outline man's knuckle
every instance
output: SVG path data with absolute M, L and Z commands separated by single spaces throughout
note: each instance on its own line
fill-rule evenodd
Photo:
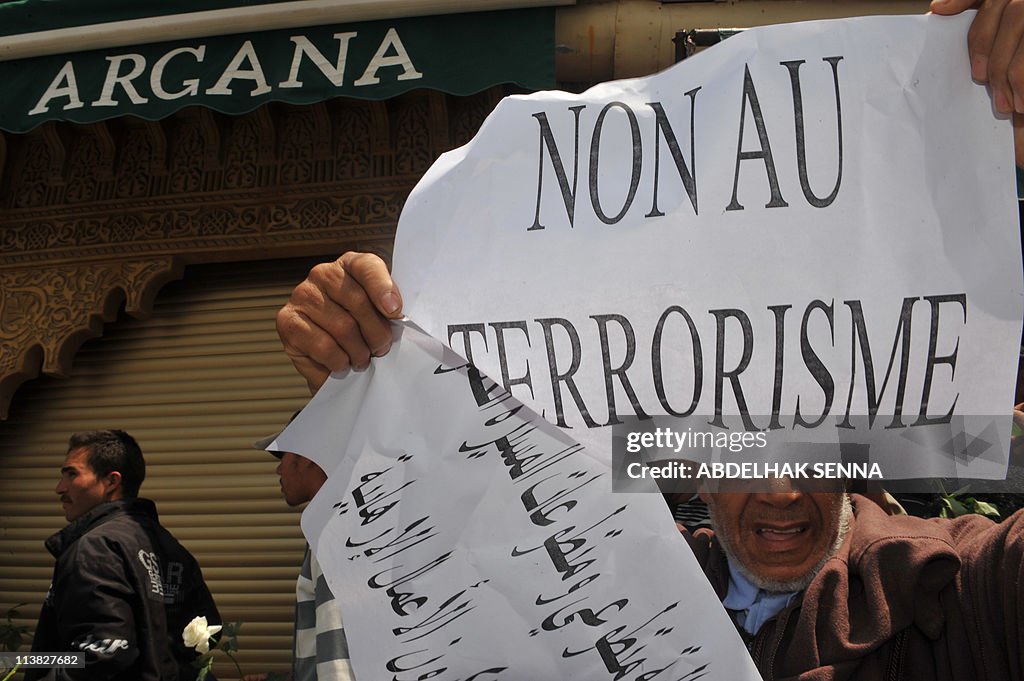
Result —
M 382 259 L 375 254 L 367 252 L 349 252 L 346 264 L 346 269 L 351 273 L 358 278 L 364 277 L 376 271 L 384 264 Z
M 332 335 L 339 339 L 350 339 L 358 336 L 359 332 L 359 327 L 355 319 L 348 315 L 344 315 L 332 320 L 331 327 Z
M 321 334 L 310 340 L 308 351 L 311 358 L 315 361 L 332 367 L 338 363 L 339 357 L 342 353 L 336 342 L 325 335 Z
M 315 265 L 310 271 L 305 281 L 299 286 L 306 285 L 309 287 L 324 289 L 323 288 L 339 285 L 343 280 L 345 275 L 344 270 L 337 262 L 326 262 Z
M 279 334 L 281 334 L 289 329 L 290 314 L 286 305 L 278 310 L 275 316 L 275 325 Z
M 989 54 L 994 37 L 994 27 L 987 25 L 989 23 L 975 20 L 971 25 L 968 31 L 967 42 L 969 51 L 973 54 Z
M 361 313 L 372 306 L 365 290 L 358 286 L 353 285 L 344 287 L 339 291 L 338 302 L 343 308 L 357 314 Z
M 1018 86 L 1024 85 L 1024 58 L 1018 56 L 1013 59 L 1008 66 L 1006 74 L 1009 80 Z
M 293 306 L 287 305 L 278 310 L 276 317 L 276 327 L 279 333 L 282 337 L 291 335 L 297 332 L 299 328 L 299 321 Z

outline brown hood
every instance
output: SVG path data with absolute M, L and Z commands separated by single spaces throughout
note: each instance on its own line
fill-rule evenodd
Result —
M 797 669 L 835 668 L 820 674 L 821 678 L 843 678 L 843 669 L 855 667 L 867 654 L 883 645 L 912 624 L 931 640 L 939 637 L 945 622 L 939 592 L 956 578 L 962 564 L 954 547 L 951 523 L 922 522 L 919 518 L 888 515 L 870 500 L 853 495 L 854 515 L 853 525 L 841 549 L 823 568 L 806 591 L 792 636 L 796 640 L 813 642 L 790 649 L 783 667 Z

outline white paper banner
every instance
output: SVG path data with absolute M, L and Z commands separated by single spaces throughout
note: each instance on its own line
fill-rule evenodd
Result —
M 1022 314 L 1021 261 L 1009 122 L 994 116 L 986 89 L 971 81 L 965 44 L 971 14 L 957 17 L 879 17 L 768 27 L 745 32 L 658 75 L 599 85 L 581 95 L 553 92 L 504 99 L 471 143 L 440 158 L 410 196 L 399 222 L 394 271 L 410 318 L 458 351 L 601 457 L 610 454 L 609 427 L 629 416 L 689 415 L 697 425 L 775 431 L 799 440 L 809 429 L 851 425 L 889 477 L 953 476 L 1001 479 L 1005 471 Z
M 742 429 L 786 431 L 783 441 L 798 445 L 803 427 L 818 443 L 843 438 L 814 426 L 843 420 L 886 438 L 870 441 L 892 474 L 1002 476 L 1011 405 L 1023 296 L 1009 124 L 994 117 L 985 89 L 970 82 L 964 43 L 970 17 L 864 18 L 751 30 L 660 75 L 602 85 L 580 95 L 547 93 L 504 100 L 470 145 L 446 155 L 428 172 L 405 206 L 396 247 L 395 271 L 410 317 L 512 390 L 508 397 L 483 377 L 474 383 L 458 356 L 411 329 L 367 371 L 331 380 L 272 447 L 302 453 L 331 474 L 303 517 L 303 527 L 342 606 L 358 679 L 756 679 L 736 633 L 655 494 L 610 494 L 608 429 L 629 416 L 688 413 L 715 428 L 738 412 Z M 546 421 L 519 407 L 514 396 L 544 411 Z
M 529 411 L 490 380 L 468 371 L 463 360 L 412 326 L 400 334 L 390 353 L 365 372 L 330 380 L 270 448 L 302 453 L 331 474 L 303 515 L 303 528 L 341 605 L 356 679 L 541 679 L 731 681 L 759 678 L 735 630 L 657 494 L 611 494 L 610 472 L 555 427 Z

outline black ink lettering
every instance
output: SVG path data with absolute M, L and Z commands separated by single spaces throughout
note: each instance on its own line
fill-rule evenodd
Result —
M 577 491 L 602 477 L 603 473 L 593 473 L 578 485 L 570 489 L 562 489 L 554 493 L 541 503 L 537 501 L 535 490 L 544 483 L 558 476 L 558 474 L 554 474 L 536 483 L 521 494 L 521 500 L 533 523 L 538 526 L 547 526 L 555 523 L 548 516 L 557 509 L 564 508 L 567 512 L 574 508 L 578 502 L 574 498 L 561 503 L 554 504 L 559 500 Z
M 560 383 L 564 383 L 581 414 L 586 425 L 590 428 L 598 427 L 597 422 L 592 418 L 572 377 L 579 370 L 581 358 L 581 346 L 578 333 L 572 324 L 568 320 L 560 318 L 545 318 L 536 320 L 542 327 L 544 334 L 549 371 L 556 412 L 556 421 L 558 426 L 567 429 L 571 428 L 565 420 Z M 561 327 L 568 335 L 571 345 L 572 353 L 569 367 L 564 373 L 558 373 L 552 330 L 555 325 Z
M 745 208 L 737 201 L 738 182 L 741 161 L 748 160 L 763 159 L 771 193 L 771 199 L 764 207 L 768 208 L 789 206 L 782 197 L 778 182 L 778 178 L 771 151 L 769 139 L 765 126 L 762 113 L 749 70 L 749 66 L 745 65 L 744 82 L 734 180 L 734 184 L 731 201 L 725 210 L 741 210 Z M 759 139 L 760 149 L 756 151 L 742 151 L 744 124 L 746 116 L 746 110 L 748 101 L 750 106 Z
M 571 595 L 579 589 L 587 586 L 601 576 L 601 572 L 583 577 L 579 582 L 574 584 L 563 594 L 553 598 L 547 599 L 540 595 L 536 598 L 536 606 L 544 606 Z
M 936 355 L 938 339 L 940 304 L 945 303 L 959 303 L 963 311 L 963 321 L 966 325 L 967 315 L 967 302 L 965 293 L 947 295 L 925 296 L 931 307 L 929 346 L 919 414 L 919 418 L 912 425 L 917 426 L 950 423 L 959 395 L 958 391 L 946 415 L 939 417 L 928 417 L 927 413 L 935 365 L 940 364 L 946 364 L 950 366 L 950 380 L 954 379 L 956 362 L 959 346 L 959 334 L 952 353 L 941 357 Z
M 880 403 L 891 374 L 898 346 L 901 348 L 900 364 L 893 421 L 885 428 L 894 428 L 903 427 L 902 412 L 907 379 L 910 352 L 912 308 L 918 297 L 904 299 L 886 372 L 879 392 L 875 394 L 875 383 L 874 368 L 861 302 L 857 300 L 843 301 L 851 310 L 852 322 L 850 388 L 845 418 L 839 427 L 852 428 L 850 421 L 850 413 L 856 382 L 856 360 L 858 341 L 864 368 L 868 407 L 868 426 L 872 427 Z
M 820 300 L 814 300 L 805 310 L 801 324 L 801 352 L 804 363 L 824 393 L 824 404 L 821 415 L 816 421 L 810 422 L 804 420 L 800 410 L 800 399 L 798 394 L 795 406 L 794 419 L 794 427 L 799 426 L 807 428 L 815 428 L 823 422 L 830 411 L 834 398 L 834 382 L 830 373 L 810 344 L 807 331 L 809 318 L 812 311 L 816 309 L 823 311 L 828 321 L 830 330 L 830 337 L 834 346 L 834 300 L 827 304 Z
M 678 602 L 671 604 L 639 626 L 623 635 L 626 626 L 617 627 L 597 641 L 593 647 L 598 652 L 608 671 L 614 674 L 614 679 L 618 680 L 629 674 L 638 667 L 642 666 L 647 658 L 633 659 L 647 647 L 647 643 L 642 644 L 634 650 L 630 650 L 640 641 L 639 632 L 666 613 L 677 607 Z M 572 651 L 565 649 L 562 654 L 563 659 L 576 656 L 586 653 L 590 648 L 577 651 Z M 648 679 L 654 678 L 652 669 L 642 676 Z M 623 660 L 619 657 L 625 653 L 629 653 Z M 664 671 L 667 667 L 657 671 Z
M 458 333 L 463 334 L 464 348 L 464 357 L 471 365 L 474 362 L 470 334 L 474 332 L 480 334 L 484 341 L 485 352 L 489 350 L 485 333 L 485 326 L 482 324 L 461 324 L 448 326 L 448 338 L 449 346 L 453 345 L 452 340 L 453 336 Z
M 473 611 L 476 607 L 471 605 L 473 599 L 467 599 L 457 602 L 468 591 L 465 589 L 454 594 L 440 605 L 437 610 L 419 622 L 408 627 L 394 627 L 391 632 L 396 636 L 404 636 L 411 633 L 418 633 L 418 635 L 407 639 L 402 642 L 407 644 L 421 639 L 448 625 Z M 426 627 L 427 631 L 418 632 Z
M 451 556 L 453 552 L 450 551 L 439 556 L 428 563 L 414 570 L 410 573 L 404 576 L 395 578 L 392 582 L 380 582 L 379 578 L 386 574 L 391 573 L 404 566 L 398 565 L 380 572 L 370 578 L 367 583 L 370 588 L 375 589 L 397 586 L 405 583 L 412 579 L 422 576 L 446 562 Z
M 541 628 L 546 631 L 555 631 L 575 621 L 578 616 L 582 623 L 592 627 L 604 625 L 608 620 L 601 617 L 605 611 L 614 607 L 618 613 L 628 604 L 628 599 L 623 598 L 612 602 L 595 612 L 590 608 L 583 608 L 565 615 L 558 624 L 555 620 L 562 612 L 583 602 L 587 598 L 583 598 L 560 608 L 546 618 L 542 623 Z
M 586 569 L 595 562 L 596 558 L 581 560 L 593 551 L 594 545 L 584 548 L 588 542 L 583 536 L 624 511 L 627 507 L 623 506 L 587 528 L 578 532 L 574 535 L 567 537 L 569 533 L 576 530 L 576 526 L 570 526 L 557 531 L 551 536 L 546 539 L 542 545 L 546 551 L 552 564 L 558 572 L 562 574 L 563 581 L 573 578 L 576 573 Z M 530 553 L 542 547 L 522 550 L 515 546 L 510 556 L 516 557 Z M 580 562 L 574 563 L 569 562 L 578 551 L 579 555 L 574 557 Z
M 493 427 L 518 414 L 524 407 L 524 405 L 519 404 L 490 418 L 485 422 L 485 426 L 489 427 Z
M 441 659 L 443 655 L 438 656 L 425 661 L 419 664 L 416 664 L 410 667 L 399 667 L 398 661 L 413 655 L 417 655 L 429 652 L 425 649 L 396 656 L 386 663 L 386 669 L 390 672 L 397 673 L 409 671 L 431 664 Z
M 767 307 L 772 311 L 775 321 L 775 359 L 772 408 L 769 429 L 783 428 L 779 420 L 781 408 L 784 368 L 784 320 L 786 311 L 793 305 L 777 305 Z
M 493 322 L 489 324 L 494 330 L 496 337 L 502 383 L 506 390 L 511 390 L 512 386 L 522 384 L 526 385 L 529 389 L 531 398 L 534 398 L 530 369 L 528 359 L 526 363 L 525 375 L 513 379 L 510 375 L 507 358 L 505 337 L 504 332 L 510 329 L 520 329 L 526 337 L 527 346 L 532 348 L 526 321 L 514 321 L 512 322 Z
M 722 418 L 722 411 L 725 379 L 728 379 L 732 387 L 741 416 L 746 429 L 752 431 L 757 429 L 749 415 L 747 406 L 739 380 L 739 375 L 748 367 L 753 351 L 753 331 L 749 317 L 740 309 L 722 309 L 708 311 L 715 316 L 717 329 L 716 350 L 715 407 L 715 417 L 708 423 L 720 427 L 726 427 Z M 743 348 L 741 358 L 734 369 L 728 372 L 724 371 L 725 351 L 725 336 L 726 320 L 731 317 L 740 323 L 743 335 Z
M 534 446 L 529 447 L 520 452 L 511 449 L 502 453 L 505 464 L 509 469 L 510 478 L 516 481 L 521 475 L 523 480 L 527 480 L 537 474 L 569 458 L 583 449 L 581 445 L 575 443 L 553 454 L 541 451 L 531 455 Z
M 799 77 L 799 67 L 805 60 L 785 61 L 779 63 L 787 68 L 790 77 L 793 96 L 797 158 L 799 178 L 804 195 L 809 204 L 818 208 L 828 207 L 835 200 L 841 184 L 843 164 L 843 146 L 841 104 L 837 68 L 838 62 L 844 58 L 842 56 L 822 58 L 831 65 L 835 91 L 838 147 L 838 164 L 836 182 L 830 194 L 823 199 L 819 199 L 811 190 L 808 177 L 806 157 L 806 146 L 801 87 Z
M 652 368 L 655 388 L 661 404 L 667 413 L 677 416 L 688 416 L 696 409 L 702 391 L 703 371 L 702 351 L 696 326 L 691 317 L 685 309 L 679 306 L 671 306 L 665 310 L 659 319 L 655 329 L 652 344 Z M 661 351 L 664 327 L 670 313 L 677 313 L 683 316 L 688 326 L 691 337 L 694 373 L 694 381 L 692 401 L 688 408 L 682 412 L 675 411 L 668 402 L 664 381 L 662 355 Z
M 465 441 L 460 445 L 459 453 L 471 452 L 470 458 L 477 458 L 485 453 L 488 448 L 493 447 L 495 451 L 501 454 L 506 466 L 509 466 L 509 458 L 514 459 L 516 455 L 515 448 L 524 441 L 527 436 L 536 430 L 528 423 L 520 423 L 510 433 L 490 441 L 472 445 Z
M 596 216 L 604 223 L 610 225 L 618 223 L 624 216 L 634 200 L 641 176 L 642 162 L 642 149 L 639 125 L 635 114 L 630 107 L 622 102 L 614 101 L 606 105 L 599 114 L 593 131 L 590 154 L 589 177 L 589 187 L 592 205 Z M 630 129 L 632 149 L 632 161 L 630 185 L 623 205 L 618 214 L 609 218 L 602 209 L 598 192 L 599 168 L 599 150 L 605 117 L 612 108 L 620 108 L 626 113 Z
M 380 562 L 391 558 L 408 549 L 432 538 L 437 535 L 434 526 L 425 527 L 417 532 L 413 533 L 419 526 L 428 520 L 430 516 L 424 516 L 408 525 L 395 537 L 383 545 L 369 548 L 364 551 L 364 555 L 371 558 L 380 553 L 394 549 L 393 551 L 374 560 L 374 562 Z
M 652 192 L 652 209 L 645 217 L 655 217 L 664 216 L 657 206 L 660 174 L 660 140 L 663 133 L 670 153 L 694 211 L 694 215 L 698 215 L 698 207 L 696 179 L 694 122 L 695 116 L 695 95 L 701 88 L 697 87 L 684 94 L 691 99 L 690 122 L 690 163 L 688 167 L 680 149 L 677 138 L 661 103 L 657 102 L 646 103 L 655 113 L 654 185 Z
M 634 330 L 629 322 L 624 316 L 615 314 L 595 315 L 591 317 L 597 322 L 601 347 L 605 381 L 606 398 L 608 406 L 608 415 L 609 419 L 606 425 L 612 425 L 621 423 L 617 416 L 613 384 L 613 377 L 617 377 L 629 400 L 634 412 L 641 420 L 651 418 L 644 411 L 628 378 L 626 372 L 634 361 L 636 346 Z M 613 369 L 611 365 L 609 339 L 607 326 L 610 321 L 616 322 L 623 331 L 626 347 L 625 356 L 618 368 Z
M 542 112 L 533 114 L 540 126 L 540 135 L 538 161 L 538 183 L 535 221 L 527 231 L 540 230 L 546 227 L 540 223 L 541 200 L 543 181 L 543 165 L 544 151 L 546 146 L 560 188 L 570 228 L 574 226 L 574 214 L 575 200 L 578 181 L 580 113 L 587 105 L 578 105 L 567 108 L 573 113 L 575 129 L 574 140 L 574 157 L 573 168 L 574 172 L 571 189 L 546 113 Z
M 378 502 L 397 494 L 403 489 L 416 482 L 415 480 L 410 480 L 401 485 L 400 487 L 374 499 L 369 501 L 359 509 L 358 514 L 362 519 L 360 523 L 363 527 L 374 522 L 386 514 L 402 500 L 399 498 L 384 505 L 377 505 Z

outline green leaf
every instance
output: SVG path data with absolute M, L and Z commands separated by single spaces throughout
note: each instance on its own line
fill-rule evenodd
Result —
M 16 651 L 20 646 L 22 642 L 21 636 L 16 632 L 10 631 L 12 632 L 4 632 L 0 641 L 5 651 L 12 652 Z
M 940 517 L 949 518 L 955 518 L 969 513 L 970 512 L 966 506 L 951 495 L 940 498 L 944 506 L 940 513 Z
M 196 681 L 204 681 L 211 669 L 213 664 L 213 660 L 212 656 L 205 656 L 199 659 L 204 661 L 196 676 Z
M 962 503 L 958 500 L 954 498 L 949 498 L 951 512 L 954 514 L 954 517 L 958 517 L 966 514 L 970 512 L 968 508 Z
M 971 499 L 972 512 L 991 517 L 997 518 L 1001 515 L 997 507 L 984 501 L 980 501 L 975 499 Z

